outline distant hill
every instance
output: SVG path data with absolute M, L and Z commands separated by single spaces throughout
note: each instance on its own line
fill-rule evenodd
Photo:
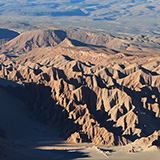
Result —
M 28 31 L 21 34 L 2 45 L 0 49 L 1 53 L 5 53 L 6 55 L 10 55 L 14 56 L 23 54 L 27 53 L 32 50 L 38 48 L 53 46 L 64 47 L 66 48 L 79 50 L 79 48 L 87 51 L 88 50 L 93 50 L 97 52 L 98 53 L 104 53 L 108 55 L 117 53 L 122 52 L 129 55 L 135 55 L 143 57 L 143 56 L 150 55 L 155 56 L 160 54 L 160 43 L 159 45 L 160 36 L 148 35 L 126 36 L 115 36 L 110 34 L 98 33 L 90 32 L 79 29 L 69 29 L 63 30 L 57 29 L 51 30 L 38 30 Z
M 15 55 L 18 54 L 22 54 L 32 50 L 32 49 L 41 47 L 54 46 L 58 44 L 66 38 L 66 34 L 64 31 L 60 30 L 37 30 L 33 31 L 30 31 L 23 33 L 20 35 L 11 40 L 3 45 L 2 44 L 1 51 L 3 53 L 7 53 Z

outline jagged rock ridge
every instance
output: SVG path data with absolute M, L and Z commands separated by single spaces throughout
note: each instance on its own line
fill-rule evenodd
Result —
M 45 47 L 33 50 L 27 54 L 14 58 L 15 57 L 10 58 L 1 54 L 0 77 L 8 81 L 13 81 L 21 84 L 16 87 L 11 85 L 7 87 L 1 86 L 4 89 L 11 93 L 18 98 L 24 101 L 25 105 L 42 120 L 57 128 L 68 141 L 77 142 L 92 142 L 96 144 L 115 145 L 124 145 L 128 143 L 140 140 L 145 137 L 154 137 L 153 142 L 158 139 L 160 127 L 159 128 L 160 118 L 159 96 L 160 88 L 159 82 L 160 74 L 160 57 L 148 57 L 140 58 L 135 56 L 129 57 L 122 53 L 117 53 L 113 51 L 114 55 L 110 55 L 99 53 L 95 51 L 89 52 L 86 48 L 87 46 L 83 46 L 76 48 L 74 46 L 69 39 L 63 39 L 65 40 L 52 49 L 49 47 Z M 97 56 L 103 58 L 103 63 L 99 64 Z M 86 53 L 91 59 L 91 63 L 86 57 Z M 156 132 L 157 134 L 151 135 Z
M 108 68 L 101 66 L 96 66 L 92 64 L 87 64 L 83 62 L 69 59 L 64 56 L 59 56 L 54 59 L 52 66 L 45 66 L 42 64 L 37 64 L 32 67 L 25 65 L 13 65 L 13 62 L 9 65 L 4 65 L 2 62 L 0 69 L 0 76 L 5 79 L 14 81 L 25 86 L 25 87 L 14 88 L 10 87 L 8 90 L 13 93 L 19 98 L 23 99 L 32 111 L 36 112 L 47 121 L 53 125 L 56 125 L 63 134 L 64 132 L 66 137 L 69 141 L 80 142 L 89 141 L 97 144 L 118 145 L 126 144 L 137 139 L 151 135 L 155 130 L 159 130 L 159 118 L 160 114 L 159 105 L 159 82 L 158 84 L 159 74 L 154 74 L 141 66 L 136 68 L 134 66 L 128 70 L 124 68 L 120 71 L 113 68 Z M 30 99 L 35 96 L 34 100 Z M 26 90 L 28 94 L 25 95 Z

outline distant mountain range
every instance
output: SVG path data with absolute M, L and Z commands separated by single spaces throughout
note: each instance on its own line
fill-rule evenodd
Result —
M 18 1 L 9 0 L 5 1 L 0 1 L 0 18 L 4 20 L 4 17 L 9 20 L 12 19 L 12 21 L 17 19 L 20 20 L 24 20 L 24 15 L 26 20 L 33 21 L 38 21 L 52 23 L 56 22 L 68 25 L 80 26 L 81 27 L 101 29 L 110 32 L 115 33 L 113 32 L 120 33 L 149 33 L 160 34 L 160 22 L 158 21 L 160 13 L 160 1 L 156 0 L 123 0 L 125 1 L 119 0 L 107 0 L 103 1 L 101 0 L 97 1 L 93 0 L 59 0 L 61 1 L 55 0 L 46 0 L 48 1 L 40 0 L 32 0 Z

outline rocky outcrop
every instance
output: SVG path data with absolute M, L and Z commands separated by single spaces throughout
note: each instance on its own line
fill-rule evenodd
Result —
M 42 120 L 57 128 L 67 140 L 78 143 L 83 142 L 91 142 L 96 144 L 115 145 L 123 145 L 134 141 L 143 137 L 147 137 L 157 130 L 160 130 L 159 123 L 160 122 L 159 115 L 160 111 L 159 104 L 159 76 L 158 72 L 153 72 L 154 67 L 150 70 L 143 65 L 133 65 L 119 64 L 108 67 L 100 66 L 95 64 L 87 63 L 75 60 L 65 55 L 59 55 L 58 57 L 54 56 L 52 60 L 52 65 L 45 65 L 42 63 L 36 63 L 31 59 L 25 63 L 21 63 L 17 58 L 15 62 L 0 63 L 0 74 L 1 78 L 19 83 L 20 85 L 16 87 L 9 86 L 4 88 L 18 98 L 24 101 L 28 108 Z
M 17 37 L 4 45 L 2 49 L 8 52 L 7 54 L 17 55 L 17 57 L 9 57 L 4 54 L 0 55 L 0 75 L 1 87 L 6 90 L 25 103 L 29 110 L 42 121 L 58 129 L 63 137 L 70 141 L 77 143 L 86 142 L 91 142 L 96 144 L 115 145 L 124 145 L 135 141 L 135 143 L 143 143 L 148 146 L 153 145 L 159 136 L 160 126 L 160 101 L 160 85 L 159 81 L 160 77 L 160 57 L 149 57 L 128 56 L 125 54 L 103 46 L 95 46 L 99 44 L 97 40 L 92 39 L 94 44 L 87 44 L 90 36 L 86 39 L 86 43 L 68 38 L 65 31 L 54 30 L 56 31 L 37 31 L 25 33 Z M 11 81 L 17 82 L 14 85 Z M 109 40 L 105 43 L 110 44 Z M 19 56 L 22 52 L 24 55 Z
M 151 135 L 147 137 L 143 137 L 139 139 L 135 140 L 135 142 L 133 142 L 131 146 L 132 146 L 132 150 L 131 148 L 130 153 L 131 151 L 134 152 L 139 152 L 145 150 L 151 149 L 154 148 L 158 148 L 160 147 L 160 143 L 159 134 L 156 130 L 155 132 L 151 134 Z

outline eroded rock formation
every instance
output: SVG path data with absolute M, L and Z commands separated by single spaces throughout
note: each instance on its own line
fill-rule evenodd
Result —
M 78 46 L 78 48 L 73 45 L 69 39 L 66 39 L 54 48 L 48 47 L 44 47 L 33 50 L 27 54 L 14 58 L 5 57 L 5 55 L 2 55 L 0 67 L 0 77 L 8 81 L 13 81 L 17 83 L 17 86 L 7 85 L 2 87 L 15 96 L 23 101 L 28 108 L 30 110 L 43 121 L 57 128 L 63 136 L 69 141 L 78 143 L 83 142 L 91 142 L 96 144 L 115 145 L 124 145 L 136 140 L 147 141 L 155 131 L 157 134 L 160 129 L 160 109 L 159 105 L 160 95 L 160 85 L 159 81 L 160 77 L 160 57 L 146 57 L 140 58 L 136 56 L 126 56 L 125 54 L 116 52 L 108 49 L 107 54 L 103 53 L 99 53 L 94 49 L 87 50 L 89 46 Z M 158 137 L 159 133 L 156 137 L 154 135 L 154 142 Z M 148 147 L 151 142 L 147 142 Z

